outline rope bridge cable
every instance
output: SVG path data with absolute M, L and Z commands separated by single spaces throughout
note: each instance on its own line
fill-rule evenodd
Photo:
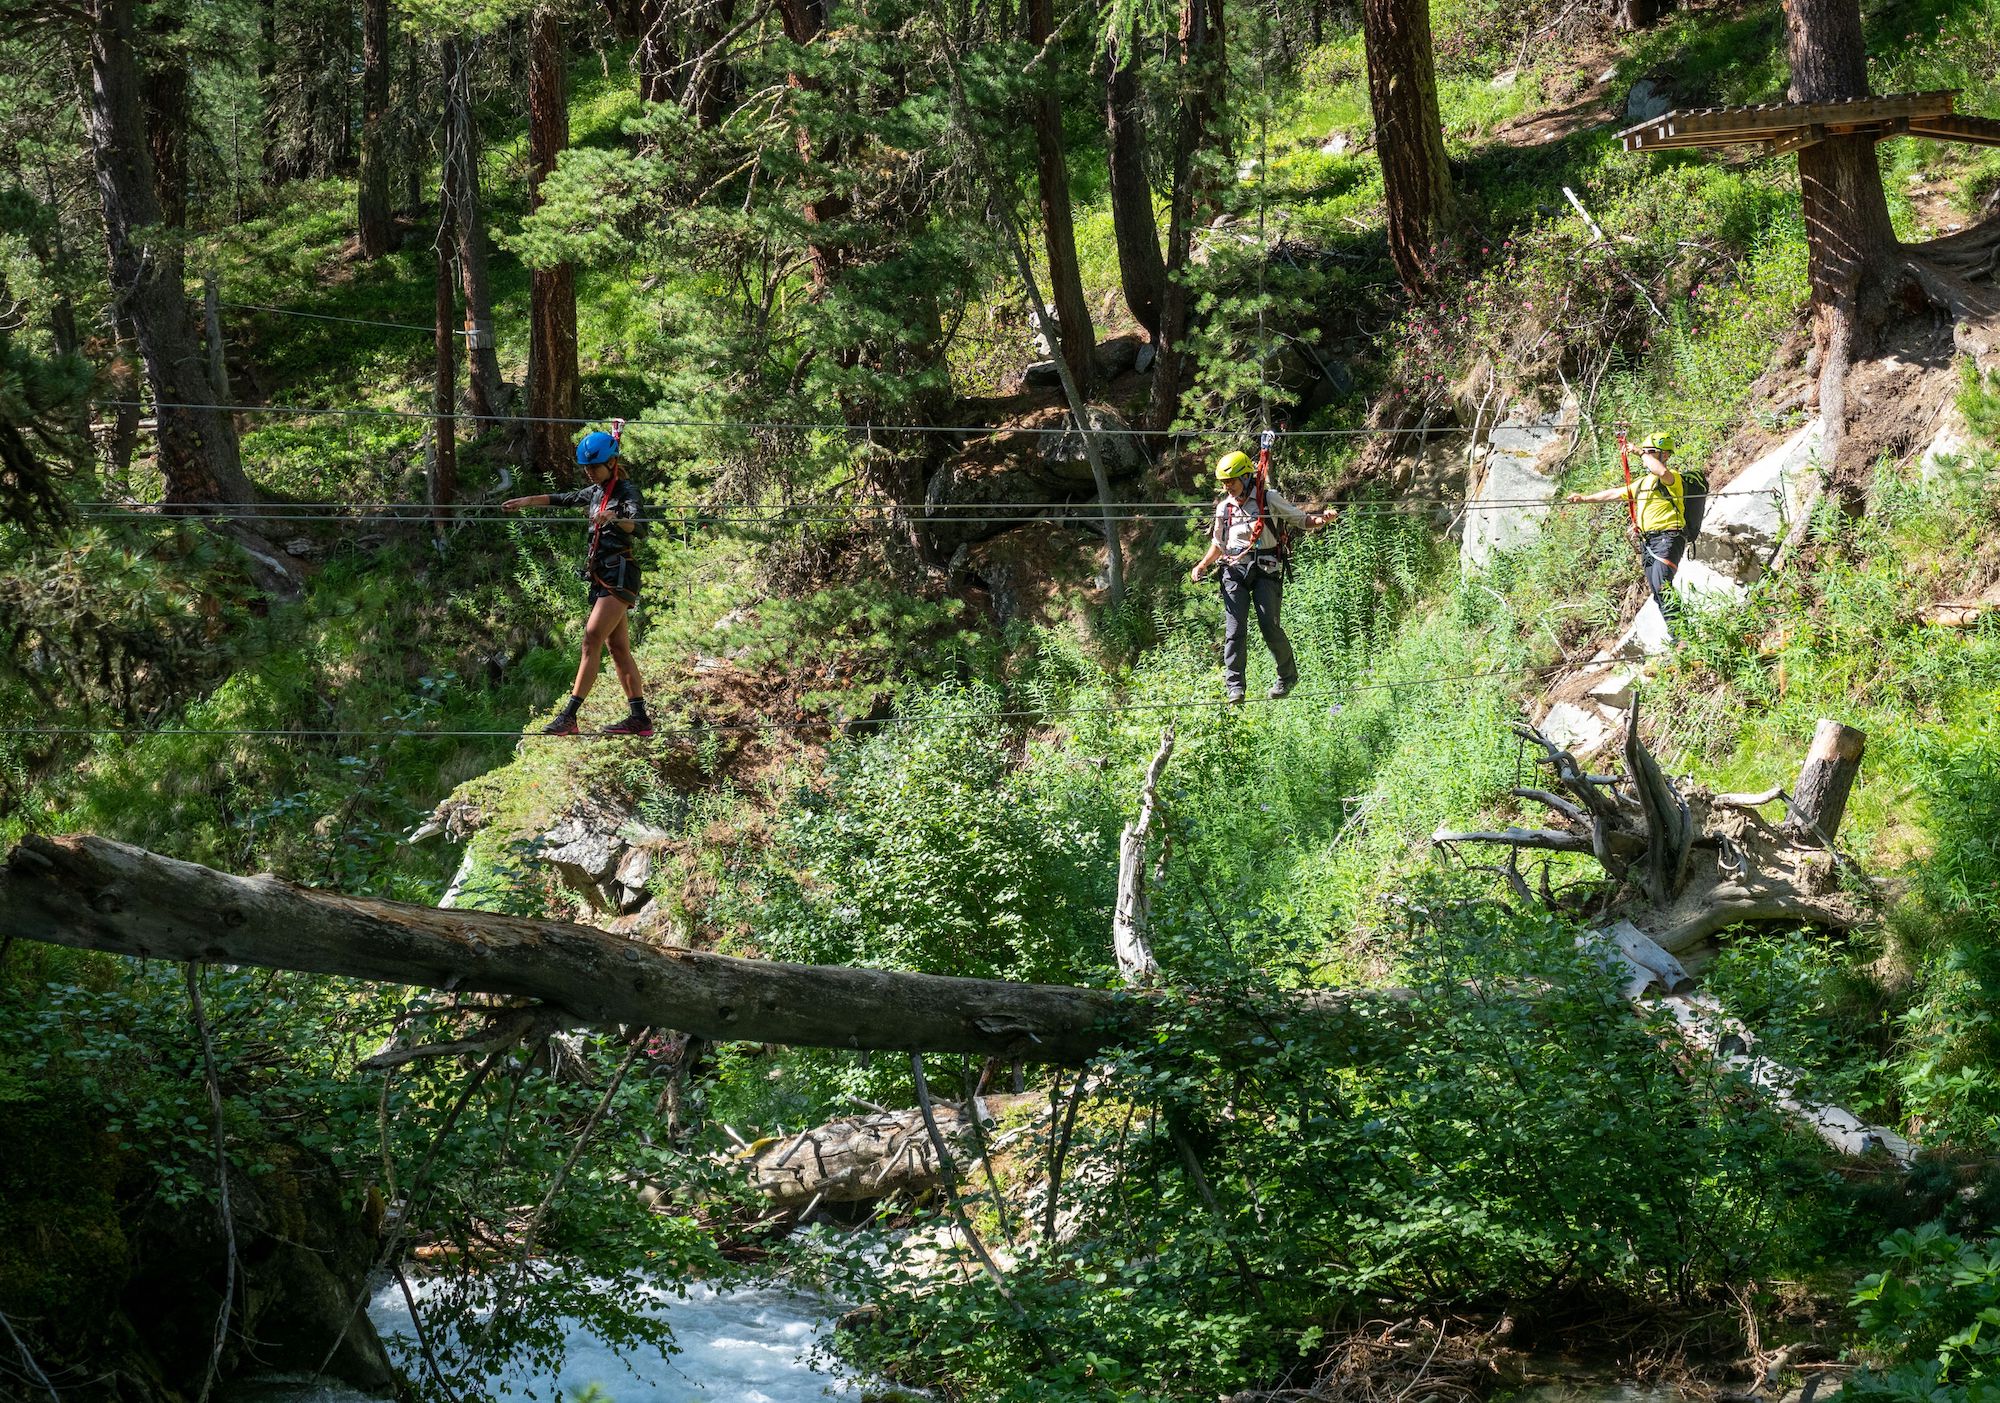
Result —
M 973 436 L 1009 434 L 1062 435 L 1076 433 L 1074 425 L 1024 425 L 852 424 L 818 421 L 679 419 L 626 419 L 626 425 L 664 428 L 820 432 L 862 435 L 867 432 L 926 433 Z M 161 409 L 301 417 L 342 416 L 436 422 L 437 412 L 356 407 L 189 403 L 96 398 L 88 403 L 95 408 Z M 1283 430 L 1281 438 L 1331 438 L 1361 436 L 1425 437 L 1465 432 L 1457 426 L 1442 425 L 1411 428 L 1377 427 Z M 1091 431 L 1100 436 L 1182 439 L 1249 436 L 1255 431 L 1236 425 L 1209 425 L 1170 430 L 1102 427 Z M 450 416 L 458 420 L 524 424 L 562 424 L 578 426 L 603 422 L 605 418 L 459 413 Z
M 435 333 L 434 325 L 395 322 L 305 311 L 262 304 L 224 300 L 216 302 L 219 307 L 260 312 L 297 318 L 381 328 L 401 329 L 431 335 Z M 463 329 L 454 329 L 454 334 L 465 335 Z
M 904 504 L 815 511 L 739 509 L 712 511 L 690 506 L 648 508 L 641 520 L 667 528 L 677 524 L 732 525 L 747 527 L 884 523 L 902 517 L 920 525 L 1013 525 L 1072 520 L 1084 526 L 1106 519 L 1093 503 L 1082 501 L 1053 503 L 948 504 L 931 508 Z M 304 509 L 223 504 L 194 511 L 176 512 L 90 504 L 75 512 L 79 520 L 180 525 L 244 522 L 353 525 L 374 524 L 438 524 L 442 512 L 448 524 L 574 525 L 580 518 L 573 513 L 503 513 L 493 504 L 445 505 L 396 503 Z M 1585 509 L 1596 504 L 1526 498 L 1468 502 L 1460 498 L 1409 497 L 1334 501 L 1320 504 L 1354 517 L 1409 515 L 1412 507 L 1450 507 L 1467 514 L 1513 511 Z M 1110 520 L 1130 522 L 1183 522 L 1206 515 L 1213 503 L 1132 503 L 1141 510 L 1111 513 Z M 1709 497 L 1773 497 L 1777 488 L 1711 491 Z
M 1072 717 L 1219 710 L 1280 701 L 1335 702 L 1360 692 L 1426 690 L 1454 683 L 1510 676 L 1542 675 L 1569 666 L 1568 659 L 1543 665 L 1503 667 L 1454 674 L 1426 675 L 1401 680 L 1352 683 L 1334 690 L 1295 691 L 1286 698 L 1252 698 L 1240 703 L 1213 698 L 1183 698 L 1159 702 L 1123 702 L 1089 707 L 1008 709 L 838 720 L 831 718 L 705 722 L 690 726 L 656 729 L 654 738 L 703 739 L 717 732 L 760 734 L 968 723 L 986 721 L 1046 721 Z M 80 736 L 161 737 L 238 737 L 287 739 L 492 739 L 576 741 L 576 736 L 548 736 L 518 730 L 402 729 L 381 730 L 313 728 L 50 727 L 0 727 L 0 735 L 68 737 Z

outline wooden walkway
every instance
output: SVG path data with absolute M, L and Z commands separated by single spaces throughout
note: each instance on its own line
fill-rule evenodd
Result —
M 1957 90 L 1937 91 L 1814 103 L 1779 103 L 1675 110 L 1634 125 L 1619 133 L 1624 150 L 1632 151 L 1756 144 L 1767 154 L 1786 154 L 1833 136 L 1868 135 L 1878 140 L 1908 135 L 1986 146 L 2000 146 L 2000 120 L 1956 113 Z

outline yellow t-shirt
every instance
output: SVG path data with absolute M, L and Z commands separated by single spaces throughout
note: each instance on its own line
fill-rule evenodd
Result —
M 1625 495 L 1636 498 L 1637 529 L 1643 533 L 1680 530 L 1685 528 L 1684 479 L 1680 473 L 1672 471 L 1671 482 L 1665 481 L 1656 473 L 1649 472 L 1625 486 Z

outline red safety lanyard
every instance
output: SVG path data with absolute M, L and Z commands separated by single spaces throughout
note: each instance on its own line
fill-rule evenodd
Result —
M 1633 481 L 1629 463 L 1629 448 L 1625 434 L 1621 431 L 1618 436 L 1618 441 L 1626 486 L 1626 494 L 1632 529 L 1636 532 L 1638 528 L 1636 504 L 1636 493 L 1633 487 Z

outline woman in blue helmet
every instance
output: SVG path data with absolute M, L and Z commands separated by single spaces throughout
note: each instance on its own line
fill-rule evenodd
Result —
M 586 506 L 591 509 L 587 520 L 589 539 L 583 576 L 588 583 L 588 615 L 581 659 L 568 703 L 543 732 L 554 736 L 578 733 L 578 714 L 598 675 L 602 652 L 607 646 L 630 708 L 626 719 L 605 728 L 605 734 L 650 737 L 653 732 L 644 701 L 642 679 L 631 648 L 628 612 L 638 601 L 642 579 L 632 550 L 642 505 L 637 487 L 619 469 L 619 440 L 623 420 L 612 420 L 613 432 L 594 431 L 584 436 L 576 447 L 576 459 L 592 485 L 567 492 L 514 498 L 502 503 L 507 511 L 544 506 Z

